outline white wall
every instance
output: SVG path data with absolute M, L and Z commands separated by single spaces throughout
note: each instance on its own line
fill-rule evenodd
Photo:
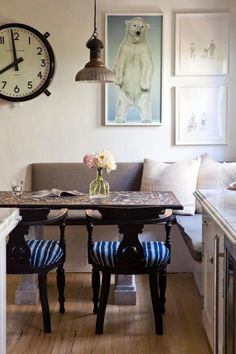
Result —
M 57 68 L 55 76 L 50 88 L 52 94 L 49 98 L 43 94 L 36 99 L 26 102 L 21 105 L 0 100 L 0 164 L 1 168 L 0 189 L 8 189 L 10 179 L 15 176 L 24 176 L 26 166 L 32 162 L 55 161 L 81 161 L 84 154 L 106 148 L 112 151 L 117 161 L 139 161 L 146 157 L 169 161 L 192 157 L 207 151 L 220 160 L 236 160 L 234 131 L 236 127 L 235 112 L 236 71 L 235 66 L 236 51 L 235 47 L 236 27 L 236 11 L 235 0 L 127 0 L 114 1 L 110 0 L 98 0 L 98 27 L 100 38 L 104 40 L 104 29 L 105 13 L 118 12 L 122 13 L 163 12 L 165 16 L 164 43 L 164 55 L 163 124 L 159 127 L 106 127 L 100 123 L 104 121 L 103 96 L 100 84 L 77 84 L 74 79 L 77 72 L 88 60 L 89 54 L 85 44 L 92 33 L 93 27 L 93 1 L 75 0 L 42 0 L 38 1 L 26 0 L 1 0 L 0 23 L 20 22 L 33 26 L 43 33 L 47 31 L 51 33 L 50 41 L 55 52 L 57 63 Z M 231 29 L 230 76 L 213 78 L 205 77 L 195 78 L 193 83 L 192 78 L 175 78 L 173 74 L 174 52 L 174 13 L 184 11 L 230 11 L 232 7 Z M 218 83 L 229 82 L 228 137 L 228 145 L 211 146 L 174 146 L 174 103 L 173 86 L 180 84 L 189 85 L 196 83 L 200 85 L 209 83 L 209 80 Z

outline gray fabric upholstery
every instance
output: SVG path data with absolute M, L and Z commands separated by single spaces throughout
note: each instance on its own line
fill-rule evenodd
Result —
M 96 176 L 96 169 L 90 169 L 82 163 L 34 163 L 31 165 L 32 171 L 32 191 L 56 188 L 66 190 L 71 189 L 75 189 L 85 193 L 88 193 L 89 184 Z M 125 162 L 123 163 L 117 163 L 117 170 L 113 171 L 108 174 L 104 173 L 104 178 L 109 182 L 111 190 L 116 191 L 129 190 L 133 191 L 140 190 L 143 165 L 141 162 Z
M 68 214 L 66 220 L 66 224 L 71 225 L 85 225 L 86 223 L 87 218 L 86 217 L 86 210 L 68 210 Z
M 176 220 L 179 230 L 180 230 L 184 240 L 192 256 L 196 261 L 201 262 L 202 258 L 202 214 L 196 214 L 192 216 L 190 216 L 176 215 Z

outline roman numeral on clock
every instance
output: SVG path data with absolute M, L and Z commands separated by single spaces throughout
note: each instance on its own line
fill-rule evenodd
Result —
M 4 44 L 4 36 L 0 36 L 0 44 Z

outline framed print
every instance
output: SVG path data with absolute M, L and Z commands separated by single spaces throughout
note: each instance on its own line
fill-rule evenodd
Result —
M 161 100 L 162 88 L 162 47 L 163 25 L 163 15 L 159 14 L 106 14 L 106 63 L 109 68 L 113 70 L 115 77 L 115 83 L 106 85 L 105 104 L 105 125 L 130 126 L 153 126 L 161 124 L 161 118 L 162 104 Z
M 188 88 L 177 88 L 175 93 L 176 101 L 175 105 L 176 111 L 176 145 L 196 145 L 219 144 L 226 144 L 226 129 L 227 107 L 227 89 L 225 85 L 220 87 Z
M 184 13 L 182 14 L 176 14 L 176 30 L 175 65 L 175 75 L 224 75 L 228 73 L 229 41 L 229 13 Z

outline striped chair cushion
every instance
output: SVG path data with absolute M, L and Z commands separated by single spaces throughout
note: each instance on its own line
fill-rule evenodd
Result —
M 110 267 L 114 267 L 116 262 L 117 252 L 120 242 L 118 241 L 102 241 L 98 242 L 94 242 L 93 248 L 91 249 L 90 254 L 93 262 L 98 265 L 106 266 Z M 169 249 L 165 246 L 163 242 L 157 241 L 143 241 L 142 246 L 144 251 L 145 267 L 161 266 L 167 263 L 169 259 Z
M 40 267 L 44 267 L 55 264 L 56 263 L 62 258 L 63 254 L 63 252 L 60 246 L 58 241 L 50 240 L 28 240 L 27 242 L 31 252 L 30 265 L 37 268 Z

